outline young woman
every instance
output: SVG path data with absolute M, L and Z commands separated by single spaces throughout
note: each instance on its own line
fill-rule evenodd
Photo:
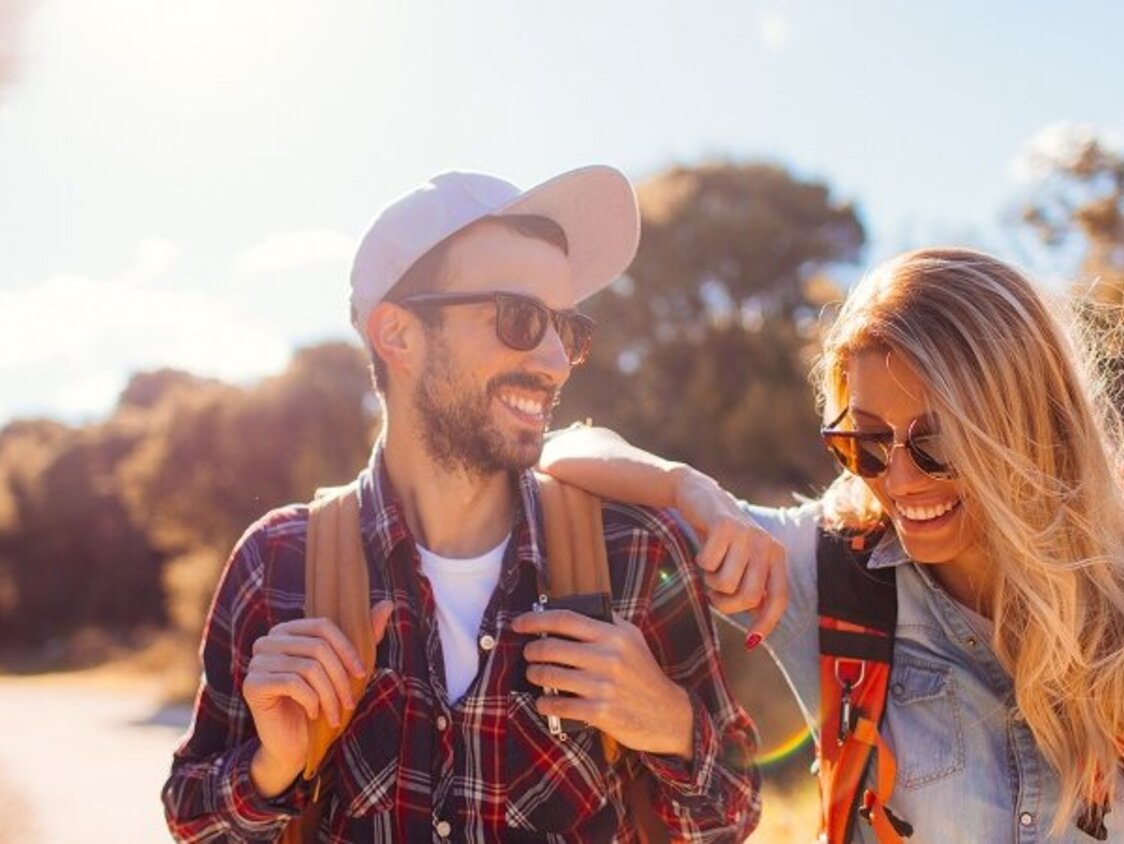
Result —
M 789 602 L 769 643 L 807 713 L 816 713 L 820 698 L 816 557 L 818 533 L 879 536 L 865 567 L 872 573 L 894 569 L 897 616 L 885 712 L 879 733 L 898 764 L 889 804 L 897 832 L 911 842 L 1057 842 L 1124 841 L 1124 530 L 1120 422 L 1088 359 L 1020 273 L 990 256 L 958 248 L 910 252 L 878 268 L 854 288 L 830 330 L 816 372 L 824 417 L 823 437 L 844 470 L 819 500 L 786 510 L 739 506 L 707 476 L 635 449 L 609 432 L 591 428 L 562 433 L 547 444 L 544 469 L 602 494 L 658 506 L 677 506 L 707 540 L 699 559 L 720 591 L 737 592 L 744 607 L 766 599 L 767 615 L 780 612 L 768 583 L 782 580 L 745 550 L 757 528 L 729 529 L 739 512 L 748 514 L 787 551 Z M 855 822 L 853 840 L 879 841 L 876 828 Z M 756 615 L 748 645 L 773 623 Z M 865 778 L 872 789 L 879 770 L 872 763 Z

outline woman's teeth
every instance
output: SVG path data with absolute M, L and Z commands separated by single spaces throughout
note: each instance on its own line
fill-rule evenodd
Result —
M 914 521 L 929 521 L 939 517 L 950 511 L 959 503 L 957 499 L 940 504 L 920 507 L 916 507 L 899 504 L 897 506 L 898 511 L 909 520 Z

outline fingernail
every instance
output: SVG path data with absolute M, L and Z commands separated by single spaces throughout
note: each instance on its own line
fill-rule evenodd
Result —
M 763 639 L 763 635 L 755 631 L 746 636 L 745 643 L 745 650 L 752 650 L 758 646 Z

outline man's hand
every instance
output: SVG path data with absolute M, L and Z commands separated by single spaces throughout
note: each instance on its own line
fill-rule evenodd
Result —
M 712 605 L 726 614 L 747 610 L 754 614 L 754 620 L 746 640 L 747 647 L 753 647 L 772 631 L 784 612 L 788 596 L 786 556 L 783 546 L 741 510 L 734 498 L 707 475 L 684 466 L 677 477 L 675 506 L 698 533 L 704 544 L 696 557 L 696 563 L 705 571 L 704 579 Z
M 351 677 L 364 678 L 367 672 L 356 650 L 336 625 L 325 618 L 303 618 L 277 624 L 264 636 L 255 641 L 243 690 L 261 745 L 251 763 L 251 778 L 260 794 L 268 798 L 283 792 L 303 769 L 309 742 L 307 719 L 316 719 L 322 711 L 333 726 L 340 725 L 344 710 L 353 710 L 356 704 L 351 688 Z M 372 634 L 376 647 L 384 635 L 393 607 L 392 601 L 381 601 L 371 609 Z
M 528 662 L 527 679 L 536 685 L 573 693 L 577 697 L 541 696 L 535 706 L 542 715 L 582 720 L 601 730 L 629 748 L 660 754 L 674 754 L 690 761 L 693 754 L 693 711 L 687 692 L 668 678 L 653 656 L 639 628 L 617 616 L 611 625 L 564 609 L 522 614 L 513 621 L 514 631 L 529 635 L 548 634 L 526 645 L 523 652 Z

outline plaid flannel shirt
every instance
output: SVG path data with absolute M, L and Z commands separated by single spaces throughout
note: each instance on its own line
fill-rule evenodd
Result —
M 587 727 L 556 738 L 533 706 L 542 689 L 527 682 L 522 650 L 530 638 L 511 631 L 510 620 L 531 608 L 544 561 L 536 483 L 530 471 L 519 476 L 520 507 L 498 584 L 481 620 L 479 673 L 461 699 L 449 704 L 432 590 L 420 571 L 416 549 L 376 448 L 369 467 L 360 475 L 360 517 L 371 582 L 371 603 L 391 597 L 396 607 L 376 657 L 376 668 L 350 725 L 324 762 L 336 779 L 318 837 L 328 842 L 488 840 L 633 841 L 639 840 L 623 794 L 628 781 L 641 775 L 652 779 L 655 809 L 675 839 L 697 841 L 742 840 L 759 818 L 759 777 L 752 763 L 754 727 L 732 698 L 719 664 L 715 631 L 687 545 L 672 519 L 659 511 L 605 502 L 604 522 L 615 612 L 638 626 L 664 672 L 688 691 L 694 710 L 693 760 L 627 751 L 612 765 L 605 760 L 598 731 Z M 207 621 L 202 646 L 204 676 L 190 729 L 177 750 L 162 794 L 169 828 L 177 841 L 273 841 L 309 798 L 310 785 L 300 780 L 273 801 L 260 797 L 249 778 L 249 763 L 259 745 L 242 692 L 254 641 L 279 623 L 303 616 L 307 506 L 294 506 L 273 511 L 249 529 L 231 554 Z

